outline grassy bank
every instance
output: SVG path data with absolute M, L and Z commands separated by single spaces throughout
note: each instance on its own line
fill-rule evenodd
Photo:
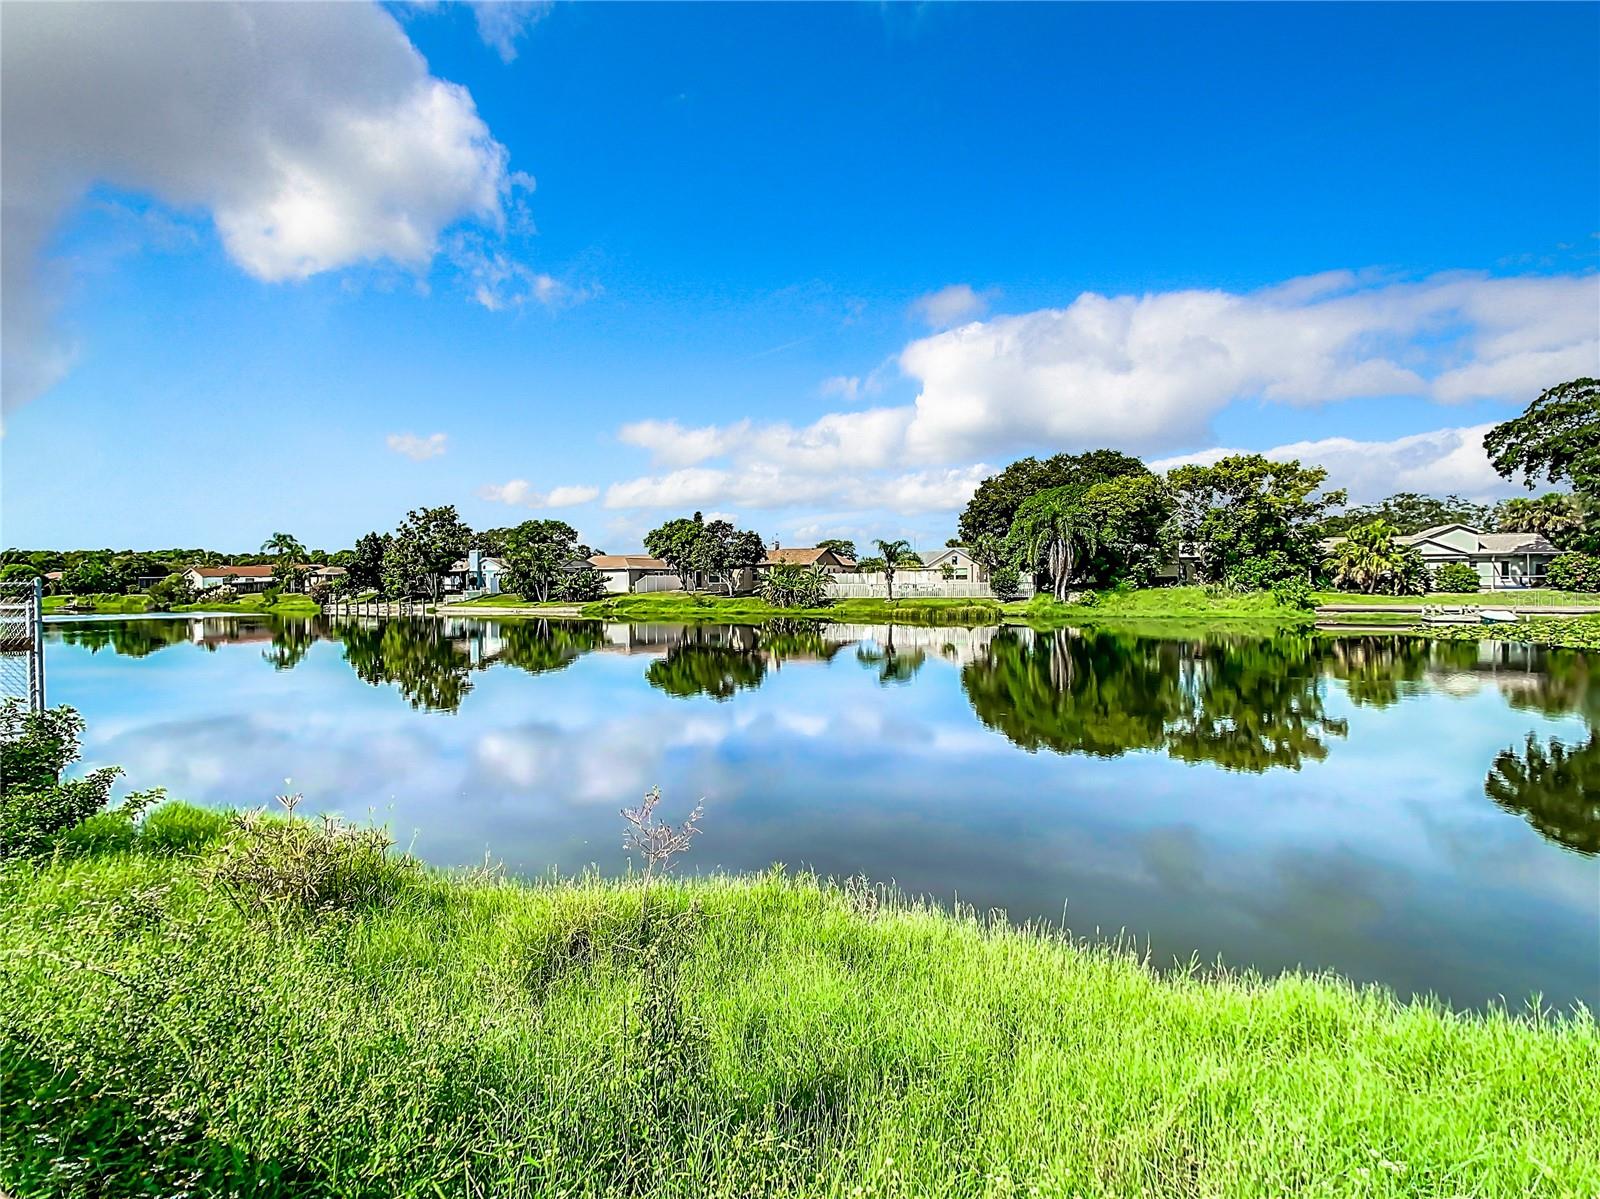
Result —
M 638 883 L 517 884 L 386 868 L 392 886 L 363 888 L 355 870 L 310 913 L 239 888 L 242 877 L 268 885 L 261 861 L 227 874 L 240 834 L 205 844 L 215 823 L 156 811 L 161 838 L 0 872 L 0 1187 L 18 1197 L 289 1193 L 298 1196 L 922 1196 L 1593 1195 L 1600 1184 L 1593 1129 L 1600 1126 L 1600 1036 L 1592 1017 L 1459 1016 L 1321 978 L 1158 977 L 1129 954 L 882 901 L 873 892 L 775 875 L 656 885 L 645 928 Z
M 1046 595 L 1036 595 L 1029 600 L 1005 605 L 1006 616 L 1040 626 L 1159 620 L 1249 621 L 1280 624 L 1303 623 L 1310 617 L 1307 611 L 1282 605 L 1268 592 L 1234 593 L 1194 586 L 1099 591 L 1092 602 L 1063 604 Z
M 89 613 L 131 615 L 165 611 L 180 613 L 206 612 L 228 612 L 269 614 L 285 616 L 311 616 L 320 613 L 320 606 L 302 594 L 283 595 L 271 602 L 261 595 L 242 596 L 232 602 L 179 604 L 165 609 L 157 607 L 151 596 L 142 593 L 75 596 L 44 596 L 43 609 L 45 615 L 70 615 L 69 606 L 86 606 Z
M 1425 595 L 1394 596 L 1348 592 L 1317 592 L 1313 597 L 1319 605 L 1344 604 L 1410 607 L 1429 605 L 1497 607 L 1506 605 L 1548 607 L 1593 607 L 1600 613 L 1600 593 L 1573 592 L 1544 589 L 1528 589 L 1511 591 L 1483 591 L 1467 593 L 1429 593 Z

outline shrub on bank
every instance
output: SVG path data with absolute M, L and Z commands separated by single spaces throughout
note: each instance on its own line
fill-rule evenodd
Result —
M 1553 588 L 1578 592 L 1600 592 L 1600 556 L 1580 553 L 1567 553 L 1554 558 L 1547 569 L 1546 584 Z
M 1434 591 L 1446 593 L 1469 593 L 1479 591 L 1481 584 L 1481 579 L 1477 571 L 1469 563 L 1444 563 L 1433 572 L 1432 587 Z

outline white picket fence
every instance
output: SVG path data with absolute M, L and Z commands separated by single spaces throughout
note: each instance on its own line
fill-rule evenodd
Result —
M 996 598 L 992 589 L 987 582 L 946 580 L 938 576 L 926 577 L 933 572 L 911 571 L 896 571 L 893 590 L 896 598 Z M 887 580 L 882 572 L 832 574 L 827 594 L 836 599 L 869 598 L 886 598 L 888 594 Z M 1033 594 L 1030 580 L 1022 580 L 1020 593 L 1024 596 Z

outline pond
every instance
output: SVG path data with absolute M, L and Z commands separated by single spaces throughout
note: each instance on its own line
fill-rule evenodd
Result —
M 625 869 L 618 809 L 659 783 L 670 820 L 706 798 L 705 831 L 689 858 L 690 869 L 759 871 L 776 862 L 833 876 L 863 875 L 930 898 L 1065 925 L 1077 936 L 1132 939 L 1161 965 L 1194 959 L 1271 972 L 1301 965 L 1473 1007 L 1494 1001 L 1600 1005 L 1600 658 L 1503 643 L 1430 642 L 1393 636 L 1201 634 L 1179 637 L 1073 630 L 919 628 L 780 622 L 761 627 L 476 620 L 401 621 L 195 617 L 50 622 L 46 636 L 50 702 L 74 704 L 89 721 L 84 765 L 122 764 L 128 787 L 166 786 L 173 795 L 210 805 L 259 806 L 285 790 L 305 793 L 305 808 L 385 821 L 401 843 L 436 864 L 482 863 L 486 854 L 520 874 Z

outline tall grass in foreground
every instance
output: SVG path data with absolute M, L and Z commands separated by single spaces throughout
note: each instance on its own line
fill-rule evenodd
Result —
M 645 1001 L 639 883 L 590 879 L 535 885 L 409 871 L 375 902 L 255 911 L 209 880 L 239 852 L 210 821 L 166 815 L 124 849 L 0 869 L 0 1189 L 17 1196 L 859 1196 L 1593 1196 L 1600 1187 L 1600 1035 L 1590 1015 L 1457 1015 L 1320 978 L 1160 977 L 1120 952 L 886 900 L 876 891 L 780 876 L 650 882 L 649 919 L 679 918 L 687 940 L 675 961 L 672 1054 L 648 1060 L 632 1016 Z

